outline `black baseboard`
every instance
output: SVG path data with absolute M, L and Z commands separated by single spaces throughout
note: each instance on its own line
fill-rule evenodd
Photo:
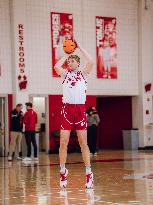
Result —
M 138 150 L 153 150 L 153 146 L 146 146 L 144 147 L 139 147 Z
M 66 153 L 81 153 L 81 150 L 79 149 L 73 149 L 75 150 L 71 149 L 73 150 L 70 149 L 66 151 L 68 152 Z M 49 149 L 48 154 L 59 154 L 59 149 L 55 149 L 55 150 L 50 151 L 52 150 L 50 150 Z

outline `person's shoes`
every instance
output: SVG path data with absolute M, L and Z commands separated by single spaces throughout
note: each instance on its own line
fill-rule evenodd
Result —
M 92 189 L 93 187 L 93 173 L 91 172 L 89 173 L 87 173 L 86 176 L 86 188 L 88 189 Z
M 65 167 L 65 172 L 64 173 L 60 172 L 60 187 L 61 189 L 65 189 L 67 185 L 67 181 L 68 171 Z
M 28 161 L 24 160 L 26 161 L 22 161 L 22 164 L 25 166 L 29 167 L 30 166 L 31 168 L 32 164 L 32 161 Z
M 96 151 L 93 155 L 93 156 L 97 156 L 97 152 Z
M 19 157 L 18 155 L 17 160 L 22 160 L 22 157 Z
M 8 158 L 8 161 L 12 161 L 12 157 L 10 155 Z
M 23 161 L 29 161 L 33 160 L 29 157 L 26 157 L 21 160 Z

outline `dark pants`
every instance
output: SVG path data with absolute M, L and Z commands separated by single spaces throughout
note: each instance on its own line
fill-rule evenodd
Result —
M 93 154 L 96 152 L 96 148 L 97 136 L 97 126 L 95 125 L 91 125 L 93 126 L 89 126 L 87 130 L 87 140 L 90 152 L 90 153 L 94 153 Z
M 25 136 L 27 147 L 27 157 L 31 157 L 31 143 L 32 143 L 34 150 L 34 156 L 36 159 L 37 155 L 37 146 L 36 142 L 35 133 L 34 131 L 27 131 L 25 132 Z

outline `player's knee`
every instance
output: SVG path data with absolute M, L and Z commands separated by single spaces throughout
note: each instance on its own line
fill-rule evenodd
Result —
M 82 141 L 81 140 L 80 145 L 81 149 L 86 149 L 88 147 L 86 142 Z
M 67 140 L 62 140 L 60 143 L 60 148 L 62 149 L 66 149 L 68 144 Z

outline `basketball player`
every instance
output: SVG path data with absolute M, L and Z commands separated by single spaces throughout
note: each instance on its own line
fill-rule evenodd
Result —
M 55 68 L 57 74 L 61 76 L 63 80 L 62 86 L 63 88 L 63 106 L 61 112 L 61 121 L 60 144 L 59 152 L 60 168 L 60 186 L 62 189 L 67 187 L 67 181 L 68 171 L 65 166 L 66 161 L 67 157 L 67 148 L 69 140 L 70 132 L 72 130 L 76 130 L 78 138 L 79 143 L 81 148 L 82 155 L 85 166 L 86 172 L 86 188 L 93 188 L 93 174 L 91 170 L 90 158 L 90 154 L 89 149 L 87 143 L 87 128 L 86 111 L 85 107 L 86 95 L 87 84 L 86 80 L 88 75 L 91 71 L 93 66 L 93 62 L 89 54 L 77 43 L 77 47 L 81 52 L 86 61 L 86 66 L 82 69 L 78 66 L 80 66 L 80 57 L 76 55 L 72 54 L 66 54 L 56 63 Z M 67 62 L 68 68 L 63 70 L 62 66 L 66 60 Z
M 111 78 L 110 71 L 111 71 L 110 60 L 110 51 L 109 38 L 107 34 L 105 34 L 104 37 L 103 42 L 102 49 L 99 51 L 101 56 L 103 57 L 104 69 L 104 73 L 103 78 Z

